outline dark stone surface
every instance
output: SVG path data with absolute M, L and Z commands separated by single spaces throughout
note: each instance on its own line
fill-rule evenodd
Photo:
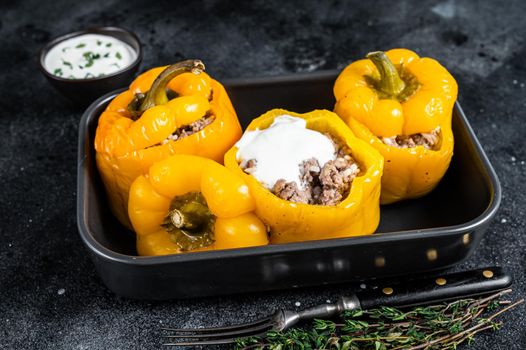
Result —
M 501 180 L 503 191 L 501 208 L 476 253 L 458 269 L 495 264 L 506 267 L 515 277 L 515 298 L 526 293 L 525 177 L 526 160 L 524 111 L 526 107 L 525 23 L 526 3 L 520 0 L 503 2 L 469 1 L 381 1 L 377 4 L 361 1 L 247 1 L 165 2 L 108 0 L 78 3 L 63 1 L 0 1 L 0 245 L 0 349 L 159 349 L 158 325 L 189 326 L 226 323 L 256 317 L 279 307 L 295 308 L 295 301 L 301 301 L 301 307 L 331 300 L 348 290 L 348 285 L 197 300 L 162 302 L 139 302 L 116 297 L 101 283 L 78 236 L 75 218 L 77 130 L 82 110 L 70 105 L 51 88 L 36 68 L 36 56 L 40 47 L 52 37 L 89 26 L 116 25 L 134 30 L 144 43 L 145 54 L 142 69 L 175 61 L 184 57 L 199 57 L 206 63 L 212 75 L 219 79 L 340 68 L 369 51 L 394 47 L 409 47 L 423 55 L 435 57 L 448 67 L 459 83 L 460 101 Z M 526 322 L 522 308 L 503 317 L 505 324 L 503 331 L 477 336 L 474 349 L 526 349 Z

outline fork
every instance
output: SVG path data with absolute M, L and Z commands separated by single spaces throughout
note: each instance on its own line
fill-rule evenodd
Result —
M 199 346 L 228 344 L 233 343 L 238 339 L 256 336 L 262 336 L 271 331 L 284 331 L 303 321 L 314 319 L 329 319 L 340 315 L 345 311 L 363 309 L 369 309 L 381 306 L 409 307 L 441 302 L 454 299 L 478 296 L 506 289 L 511 285 L 511 277 L 498 267 L 486 268 L 429 277 L 422 277 L 408 281 L 402 284 L 391 285 L 383 284 L 384 287 L 369 288 L 349 295 L 340 297 L 336 303 L 322 304 L 302 311 L 278 310 L 268 317 L 252 322 L 222 327 L 185 329 L 169 328 L 161 328 L 165 341 L 162 346 Z

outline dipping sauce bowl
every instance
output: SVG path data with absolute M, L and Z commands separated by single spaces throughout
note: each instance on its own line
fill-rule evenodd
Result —
M 53 39 L 40 50 L 38 63 L 41 71 L 50 83 L 60 92 L 78 105 L 86 105 L 107 92 L 129 85 L 139 67 L 142 57 L 141 43 L 135 34 L 127 30 L 116 27 L 97 27 L 71 33 Z M 90 34 L 107 36 L 110 40 L 96 40 L 95 48 L 92 43 L 75 40 Z M 82 64 L 64 57 L 72 57 L 73 50 L 84 58 Z M 50 54 L 55 60 L 60 61 L 58 65 L 47 59 Z M 106 62 L 107 73 L 100 70 L 105 68 L 98 62 Z M 121 42 L 121 51 L 114 49 Z M 84 76 L 80 74 L 83 70 L 87 71 Z M 74 45 L 64 45 L 69 41 Z M 60 51 L 54 50 L 55 47 L 60 47 Z

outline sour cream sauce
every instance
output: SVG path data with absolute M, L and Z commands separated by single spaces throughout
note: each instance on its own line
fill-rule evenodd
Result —
M 252 159 L 257 160 L 256 169 L 251 174 L 268 189 L 272 189 L 277 180 L 284 179 L 288 182 L 296 182 L 299 188 L 303 188 L 300 178 L 300 163 L 311 158 L 316 158 L 321 167 L 331 160 L 335 159 L 335 146 L 329 138 L 318 131 L 307 129 L 305 119 L 286 115 L 282 115 L 275 118 L 271 126 L 263 130 L 246 131 L 236 145 L 238 149 L 237 160 L 242 164 Z
M 51 49 L 44 58 L 44 68 L 50 73 L 56 76 L 69 79 L 85 79 L 102 77 L 116 72 L 127 67 L 136 59 L 137 55 L 136 51 L 129 45 L 122 41 L 111 36 L 96 34 L 85 34 L 62 41 Z

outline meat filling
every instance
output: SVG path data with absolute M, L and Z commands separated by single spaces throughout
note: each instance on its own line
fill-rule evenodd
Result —
M 163 145 L 171 141 L 173 141 L 189 136 L 198 132 L 202 130 L 213 122 L 215 118 L 212 114 L 207 113 L 206 115 L 195 121 L 187 125 L 184 125 L 178 128 L 176 131 L 160 143 Z
M 339 149 L 334 159 L 321 166 L 315 158 L 308 159 L 299 164 L 300 170 L 300 186 L 294 181 L 288 182 L 282 178 L 276 182 L 271 190 L 278 197 L 292 202 L 317 205 L 334 206 L 341 202 L 348 194 L 353 180 L 359 174 L 360 170 L 358 165 L 351 156 Z M 245 172 L 249 174 L 253 173 L 257 166 L 257 162 L 254 158 L 241 165 Z
M 428 133 L 420 133 L 407 136 L 405 135 L 401 135 L 390 137 L 385 137 L 381 138 L 382 142 L 387 145 L 392 147 L 403 148 L 413 148 L 417 146 L 422 146 L 427 149 L 436 149 L 439 143 L 440 139 L 440 126 Z

